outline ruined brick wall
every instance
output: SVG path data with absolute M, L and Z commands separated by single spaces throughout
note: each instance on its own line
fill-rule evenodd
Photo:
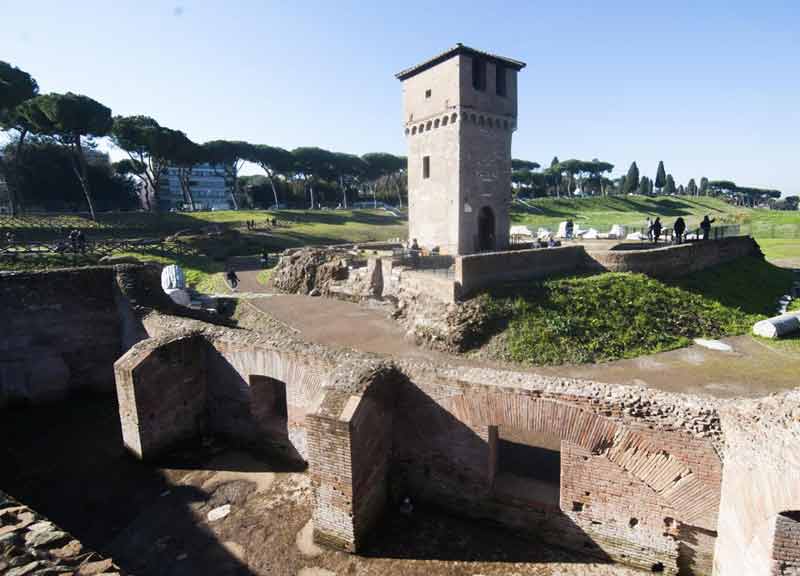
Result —
M 688 243 L 647 250 L 591 250 L 588 254 L 583 246 L 578 245 L 549 248 L 485 253 L 456 257 L 455 280 L 458 286 L 459 298 L 464 298 L 482 289 L 504 283 L 545 278 L 550 276 L 588 271 L 636 272 L 663 279 L 678 277 L 742 257 L 761 255 L 760 248 L 751 237 L 736 237 L 713 241 Z
M 380 364 L 375 365 L 366 359 L 339 370 L 340 376 L 334 377 L 319 408 L 306 418 L 309 443 L 309 469 L 314 490 L 315 505 L 313 513 L 315 541 L 353 552 L 363 548 L 386 505 L 388 497 L 388 479 L 392 441 L 394 389 L 399 376 L 394 369 Z
M 36 402 L 61 398 L 71 390 L 87 389 L 110 393 L 114 388 L 114 361 L 133 345 L 148 336 L 141 320 L 141 315 L 152 309 L 218 324 L 227 322 L 204 311 L 193 310 L 176 305 L 161 289 L 160 280 L 161 267 L 156 265 L 117 265 L 18 273 L 0 273 L 0 317 L 3 325 L 0 331 L 0 408 L 10 401 Z
M 86 547 L 69 533 L 27 506 L 17 501 L 0 490 L 0 532 L 2 536 L 0 547 L 0 574 L 21 576 L 27 574 L 45 575 L 52 574 L 75 574 L 79 575 L 102 574 L 109 576 L 124 576 L 128 573 L 115 564 L 112 558 L 104 558 L 96 552 Z
M 457 257 L 455 264 L 455 278 L 458 288 L 458 297 L 464 298 L 482 289 L 510 282 L 538 279 L 561 274 L 576 273 L 588 267 L 587 254 L 582 246 L 566 246 L 562 247 L 473 254 Z
M 279 444 L 295 458 L 307 459 L 307 449 L 305 417 L 320 405 L 324 396 L 323 385 L 336 364 L 337 354 L 298 340 L 284 327 L 275 322 L 270 335 L 212 325 L 186 318 L 164 315 L 154 312 L 143 318 L 143 325 L 152 337 L 139 343 L 117 363 L 118 390 L 146 388 L 148 384 L 137 378 L 137 374 L 148 374 L 150 358 L 162 348 L 168 349 L 174 341 L 196 340 L 204 343 L 203 354 L 193 358 L 178 358 L 173 366 L 175 383 L 164 377 L 162 385 L 177 395 L 193 393 L 190 388 L 181 388 L 179 380 L 183 377 L 179 364 L 183 361 L 187 373 L 193 373 L 198 362 L 205 378 L 203 387 L 195 391 L 202 395 L 205 423 L 197 433 L 209 431 L 258 448 L 274 448 Z M 121 412 L 135 410 L 136 397 L 131 393 L 119 396 Z M 166 433 L 154 451 L 159 451 L 174 443 L 170 435 Z M 271 415 L 283 422 L 266 421 Z M 158 379 L 161 375 L 154 373 L 149 379 Z M 131 438 L 137 433 L 137 428 L 133 426 Z M 267 401 L 271 406 L 262 406 Z
M 526 531 L 557 545 L 595 553 L 599 557 L 675 574 L 711 574 L 722 464 L 717 452 L 719 428 L 712 410 L 667 397 L 662 399 L 650 392 L 608 388 L 592 383 L 551 384 L 531 391 L 537 379 L 514 374 L 526 388 L 508 389 L 510 375 L 478 370 L 470 385 L 438 374 L 411 371 L 412 386 L 398 396 L 394 438 L 392 482 L 398 483 L 419 499 L 463 514 L 489 519 Z M 558 507 L 493 493 L 493 456 L 489 428 L 493 424 L 558 434 L 562 439 L 561 503 Z
M 8 401 L 21 400 L 35 402 L 62 397 L 71 390 L 86 388 L 110 392 L 114 386 L 113 363 L 122 353 L 120 326 L 112 290 L 114 273 L 110 266 L 70 270 L 0 274 L 0 317 L 2 324 L 0 331 L 0 408 Z
M 123 440 L 126 447 L 140 458 L 149 459 L 181 441 L 197 436 L 206 429 L 207 387 L 207 365 L 208 345 L 203 338 L 196 336 L 186 336 L 166 341 L 146 340 L 132 347 L 115 365 L 117 392 Z
M 782 529 L 790 524 L 777 518 L 784 513 L 800 510 L 800 390 L 793 391 L 756 400 L 740 400 L 728 403 L 720 411 L 725 440 L 724 453 L 725 462 L 719 520 L 719 536 L 715 549 L 715 576 L 731 576 L 745 574 L 757 576 L 773 574 L 784 556 L 788 559 L 799 550 L 783 550 L 776 540 L 782 537 Z M 794 568 L 787 562 L 788 574 Z
M 718 240 L 693 242 L 649 250 L 625 250 L 591 251 L 589 254 L 594 263 L 602 270 L 618 272 L 640 272 L 656 278 L 668 279 L 682 276 L 742 257 L 760 255 L 760 249 L 755 241 L 749 237 L 734 237 Z
M 769 576 L 800 576 L 800 511 L 782 513 L 776 516 L 773 533 L 772 570 Z
M 209 373 L 209 425 L 211 430 L 235 439 L 256 443 L 271 440 L 264 436 L 263 429 L 255 416 L 253 391 L 250 376 L 265 376 L 283 382 L 286 392 L 287 427 L 288 439 L 301 458 L 307 459 L 307 445 L 305 419 L 307 414 L 316 410 L 323 398 L 322 388 L 325 378 L 332 366 L 323 356 L 322 361 L 315 361 L 313 355 L 301 356 L 289 351 L 277 350 L 269 345 L 249 341 L 234 332 L 212 341 L 208 367 Z

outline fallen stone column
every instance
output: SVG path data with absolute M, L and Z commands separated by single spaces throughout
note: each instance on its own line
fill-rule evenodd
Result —
M 780 338 L 798 331 L 800 331 L 800 314 L 794 313 L 789 313 L 757 322 L 752 329 L 753 335 L 769 338 Z

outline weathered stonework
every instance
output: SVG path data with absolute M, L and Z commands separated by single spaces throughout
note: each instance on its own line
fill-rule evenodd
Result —
M 0 573 L 10 575 L 35 575 L 68 574 L 84 575 L 101 574 L 108 576 L 122 576 L 126 573 L 116 565 L 111 558 L 103 558 L 95 552 L 84 547 L 82 543 L 56 525 L 33 510 L 0 491 Z
M 120 409 L 123 414 L 129 398 L 135 398 L 140 350 L 168 347 L 161 356 L 148 353 L 143 360 L 168 356 L 169 347 L 188 341 L 205 341 L 209 356 L 208 378 L 227 392 L 224 398 L 207 395 L 207 430 L 252 442 L 270 426 L 254 426 L 251 415 L 259 413 L 257 396 L 249 388 L 257 375 L 285 382 L 288 410 L 303 414 L 297 424 L 305 430 L 306 450 L 315 496 L 315 536 L 317 541 L 355 552 L 363 548 L 377 519 L 401 494 L 472 517 L 491 519 L 564 547 L 572 547 L 604 558 L 671 573 L 711 574 L 723 466 L 719 453 L 724 444 L 715 402 L 650 390 L 567 379 L 544 378 L 533 374 L 446 366 L 408 360 L 389 366 L 371 356 L 354 352 L 335 355 L 323 348 L 303 344 L 287 332 L 276 331 L 272 337 L 207 325 L 189 320 L 151 315 L 145 322 L 151 332 L 163 335 L 135 346 L 118 364 L 120 389 L 133 386 L 133 393 L 120 394 Z M 497 426 L 553 435 L 561 440 L 561 497 L 554 506 L 494 492 Z M 180 383 L 196 379 L 195 389 L 184 389 L 187 396 L 202 394 L 203 384 L 188 356 L 185 375 L 170 378 L 179 397 Z M 163 443 L 150 443 L 164 451 L 176 436 L 165 426 Z M 229 366 L 230 377 L 216 371 L 214 362 Z
M 99 281 L 92 284 L 98 301 L 117 312 L 116 334 L 127 313 L 140 341 L 117 361 L 115 371 L 124 444 L 140 458 L 154 458 L 184 440 L 208 433 L 219 434 L 258 448 L 270 449 L 279 443 L 307 462 L 314 492 L 314 534 L 317 541 L 355 552 L 363 550 L 381 515 L 395 508 L 402 497 L 477 519 L 495 522 L 559 546 L 669 574 L 796 575 L 800 564 L 800 393 L 797 389 L 765 398 L 724 400 L 662 392 L 652 389 L 408 359 L 392 362 L 372 355 L 309 344 L 277 321 L 265 320 L 265 333 L 235 329 L 175 315 L 184 311 L 165 304 L 166 315 L 158 311 L 158 292 L 135 288 L 151 282 L 130 268 L 123 283 L 113 279 L 121 272 L 87 272 L 62 276 L 66 293 L 73 277 L 81 287 L 86 275 L 100 274 L 110 295 L 102 295 Z M 545 497 L 532 489 L 536 481 L 511 482 L 501 456 L 504 441 L 530 446 L 547 436 L 548 450 L 559 453 L 557 481 L 548 487 L 556 498 Z M 385 290 L 391 288 L 395 272 L 376 259 L 367 277 L 374 280 L 380 269 Z M 81 321 L 68 308 L 65 320 Z
M 403 83 L 404 128 L 408 145 L 409 238 L 417 239 L 420 246 L 431 249 L 437 246 L 444 254 L 464 254 L 506 247 L 508 243 L 511 181 L 511 135 L 516 128 L 517 106 L 517 74 L 526 64 L 484 53 L 459 45 L 453 49 L 417 67 L 401 72 L 397 76 Z

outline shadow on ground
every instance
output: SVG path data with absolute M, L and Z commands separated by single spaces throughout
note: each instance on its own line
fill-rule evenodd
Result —
M 202 524 L 211 495 L 194 486 L 175 486 L 161 469 L 134 459 L 123 449 L 116 403 L 108 397 L 78 396 L 52 406 L 7 409 L 0 419 L 0 436 L 9 440 L 2 447 L 3 475 L 2 488 L 76 537 L 86 546 L 113 558 L 122 569 L 138 575 L 168 575 L 215 574 L 247 575 L 252 573 Z M 143 517 L 156 518 L 158 526 L 137 531 L 137 523 Z M 208 447 L 200 446 L 195 455 L 199 457 L 203 450 L 208 454 Z M 148 539 L 154 533 L 163 535 L 154 541 Z

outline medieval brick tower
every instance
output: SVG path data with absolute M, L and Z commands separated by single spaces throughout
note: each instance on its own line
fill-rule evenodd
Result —
M 511 190 L 511 139 L 517 120 L 517 74 L 526 64 L 459 45 L 425 62 L 396 74 L 403 84 L 404 124 L 408 145 L 409 239 L 416 239 L 422 248 L 439 248 L 443 254 L 462 254 L 503 249 L 508 246 Z

